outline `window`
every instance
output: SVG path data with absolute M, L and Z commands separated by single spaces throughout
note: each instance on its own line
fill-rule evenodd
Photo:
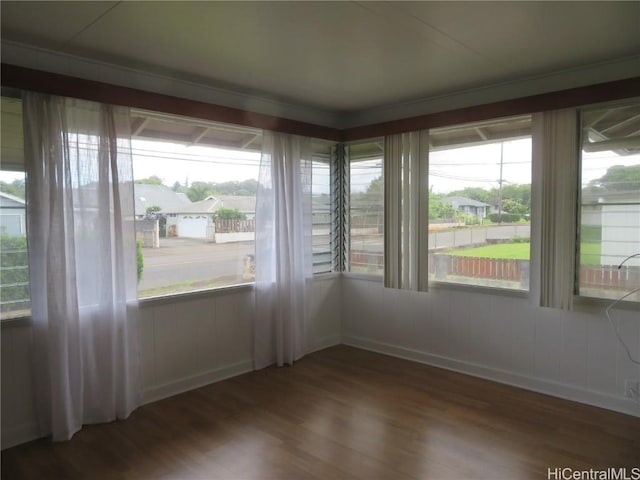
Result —
M 30 306 L 26 226 L 25 178 L 23 152 L 22 113 L 21 100 L 1 97 L 1 129 L 2 141 L 0 161 L 2 165 L 0 172 L 0 319 L 4 319 L 30 315 Z
M 231 126 L 151 112 L 134 110 L 132 114 L 133 133 L 132 142 L 136 227 L 136 231 L 141 271 L 138 288 L 140 298 L 200 290 L 249 282 L 254 280 L 255 200 L 257 189 L 262 133 L 258 130 Z
M 313 248 L 313 274 L 332 272 L 333 253 L 332 236 L 333 231 L 332 210 L 333 203 L 332 199 L 331 172 L 331 142 L 316 141 L 312 143 L 312 226 Z
M 383 170 L 383 143 L 382 139 L 347 145 L 347 157 L 349 161 L 350 197 L 349 217 L 348 268 L 350 272 L 382 276 L 384 265 L 384 193 Z
M 528 291 L 529 281 L 531 192 L 531 119 L 529 115 L 430 130 L 429 174 L 429 279 L 435 281 Z
M 631 257 L 640 253 L 640 100 L 623 104 L 584 109 L 581 116 L 582 142 L 581 171 L 581 208 L 579 226 L 578 293 L 583 296 L 616 299 L 640 286 L 640 256 Z M 640 301 L 640 294 L 636 293 L 626 299 Z

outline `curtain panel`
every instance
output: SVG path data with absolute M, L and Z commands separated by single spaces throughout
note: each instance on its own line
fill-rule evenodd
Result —
M 428 168 L 429 134 L 426 130 L 386 136 L 384 144 L 384 175 L 385 197 L 384 215 L 385 223 L 385 258 L 384 279 L 385 287 L 421 291 L 427 291 L 428 287 Z
M 291 364 L 308 352 L 310 289 L 313 276 L 312 261 L 312 235 L 311 184 L 312 169 L 310 140 L 304 137 L 264 131 L 263 144 L 256 203 L 256 238 L 255 247 L 256 279 L 255 290 L 256 317 L 254 330 L 255 368 L 262 368 L 274 364 L 278 365 Z
M 579 175 L 579 160 L 578 115 L 576 109 L 564 109 L 533 114 L 533 138 L 532 151 L 534 164 L 541 164 L 540 213 L 540 291 L 539 306 L 548 307 L 568 310 L 572 309 L 576 272 L 575 268 Z
M 67 440 L 85 424 L 105 422 L 127 417 L 139 403 L 137 337 L 137 284 L 133 184 L 128 109 L 29 92 L 23 100 L 25 153 L 28 188 L 27 196 L 30 282 L 36 380 L 37 407 L 42 435 L 51 433 L 54 441 Z

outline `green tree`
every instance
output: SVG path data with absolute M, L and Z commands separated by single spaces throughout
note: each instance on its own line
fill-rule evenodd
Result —
M 148 215 L 159 212 L 161 211 L 161 207 L 156 205 L 151 206 L 147 207 L 146 211 L 146 215 Z
M 214 192 L 212 184 L 205 182 L 193 182 L 188 189 L 186 193 L 189 199 L 194 202 L 206 199 L 209 196 L 214 195 Z
M 153 175 L 147 178 L 135 180 L 135 183 L 138 184 L 159 185 L 162 185 L 163 183 L 162 179 L 157 176 Z
M 463 189 L 450 192 L 445 196 L 460 196 L 472 199 L 480 202 L 487 203 L 490 201 L 493 191 L 480 188 L 481 187 L 466 187 Z
M 617 165 L 609 168 L 603 176 L 590 182 L 586 188 L 587 190 L 595 193 L 600 192 L 640 191 L 640 165 L 625 166 L 621 165 Z
M 0 180 L 0 191 L 17 197 L 25 200 L 25 179 L 16 179 L 9 183 Z
M 443 195 L 434 193 L 432 188 L 430 188 L 429 193 L 429 219 L 440 219 L 455 218 L 455 211 L 451 205 L 447 203 L 442 202 Z

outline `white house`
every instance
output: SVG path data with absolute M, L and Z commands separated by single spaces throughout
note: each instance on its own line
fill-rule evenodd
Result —
M 249 221 L 255 217 L 255 196 L 210 196 L 200 201 L 184 204 L 163 210 L 167 217 L 167 236 L 173 236 L 193 238 L 206 238 L 214 241 L 215 228 L 213 228 L 215 212 L 222 208 L 241 211 Z
M 637 233 L 640 228 L 640 192 L 621 191 L 619 192 L 605 192 L 594 194 L 587 194 L 583 196 L 584 203 L 582 207 L 583 217 L 583 226 L 585 223 L 585 219 L 594 225 L 594 220 L 598 220 L 601 228 L 600 259 L 600 265 L 619 265 L 630 256 L 640 253 L 640 238 Z M 633 266 L 640 266 L 640 256 L 628 260 L 624 265 Z
M 26 235 L 26 204 L 24 200 L 8 193 L 0 192 L 0 235 L 21 236 Z
M 454 210 L 472 215 L 480 220 L 486 218 L 490 205 L 466 197 L 458 196 L 450 196 L 442 199 L 442 203 L 448 204 L 452 206 Z

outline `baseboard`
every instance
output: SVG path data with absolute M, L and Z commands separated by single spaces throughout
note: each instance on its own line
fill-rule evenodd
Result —
M 308 353 L 319 351 L 330 347 L 339 345 L 343 343 L 341 335 L 332 335 L 334 336 L 329 336 L 318 339 L 314 342 L 314 346 L 310 349 Z
M 28 423 L 8 428 L 3 428 L 1 434 L 1 449 L 3 450 L 9 448 L 40 438 L 40 435 L 38 425 L 35 423 Z
M 194 375 L 147 389 L 142 392 L 142 405 L 156 401 L 213 383 L 252 371 L 254 368 L 252 359 L 250 359 Z
M 640 417 L 640 404 L 636 401 L 564 384 L 495 368 L 442 356 L 353 336 L 344 336 L 342 340 L 343 344 L 412 361 L 453 371 L 541 393 L 630 415 Z

